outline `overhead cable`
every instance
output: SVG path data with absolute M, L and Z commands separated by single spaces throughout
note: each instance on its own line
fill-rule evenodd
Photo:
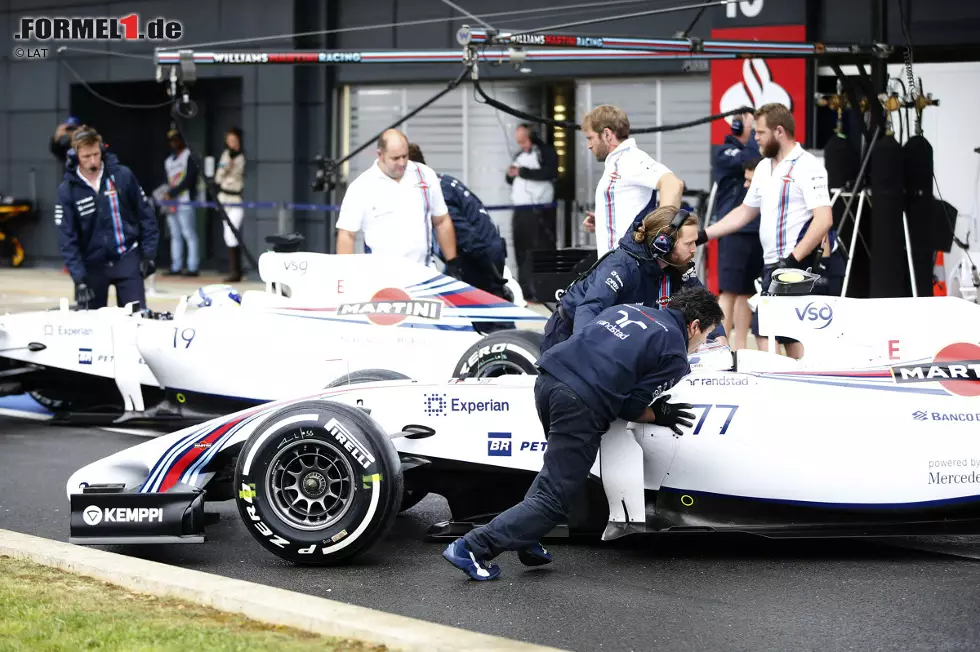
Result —
M 158 51 L 189 49 L 237 44 L 247 44 L 272 41 L 283 41 L 303 37 L 413 26 L 418 25 L 460 22 L 464 19 L 458 16 L 454 17 L 423 19 L 321 30 L 308 32 L 296 32 L 274 35 L 190 44 L 157 47 Z M 548 14 L 553 13 L 564 14 L 568 9 L 597 8 L 595 2 L 587 2 L 530 9 L 485 13 L 480 16 L 486 18 L 520 16 L 543 13 Z M 649 0 L 609 0 L 602 3 L 601 8 L 624 5 L 641 4 Z

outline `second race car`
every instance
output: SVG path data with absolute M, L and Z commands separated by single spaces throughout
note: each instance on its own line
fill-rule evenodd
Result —
M 229 286 L 207 288 L 183 298 L 172 313 L 139 312 L 132 307 L 77 311 L 63 298 L 60 309 L 0 316 L 0 395 L 26 392 L 65 420 L 77 423 L 134 422 L 198 422 L 248 406 L 318 390 L 346 379 L 349 373 L 377 368 L 394 370 L 422 380 L 535 373 L 544 316 L 410 261 L 373 255 L 334 255 L 311 253 L 266 252 L 259 259 L 259 271 L 267 289 L 236 294 Z M 488 328 L 501 323 L 518 327 L 483 334 Z

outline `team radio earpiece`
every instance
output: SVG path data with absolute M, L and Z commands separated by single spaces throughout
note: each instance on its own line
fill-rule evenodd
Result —
M 677 213 L 669 225 L 664 231 L 669 231 L 669 233 L 662 232 L 658 234 L 650 246 L 650 252 L 654 258 L 662 258 L 668 256 L 672 251 L 675 245 L 675 235 L 681 227 L 689 215 L 689 211 L 685 209 L 679 209 Z

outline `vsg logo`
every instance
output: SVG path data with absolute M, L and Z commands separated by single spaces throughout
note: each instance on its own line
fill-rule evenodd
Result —
M 819 304 L 815 302 L 811 302 L 802 308 L 795 308 L 795 312 L 798 318 L 802 322 L 807 322 L 817 330 L 821 330 L 828 327 L 832 322 L 834 314 L 832 306 L 826 303 Z
M 308 267 L 308 260 L 290 260 L 283 263 L 285 271 L 289 271 L 298 272 L 300 276 L 304 276 L 306 274 Z

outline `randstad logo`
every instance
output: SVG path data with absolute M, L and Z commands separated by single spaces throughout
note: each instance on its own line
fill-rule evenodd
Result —
M 456 398 L 447 399 L 446 394 L 424 394 L 423 405 L 425 411 L 428 416 L 444 416 L 450 413 L 466 413 L 501 412 L 510 411 L 509 403 L 505 401 L 488 400 L 484 401 L 473 401 Z
M 801 322 L 809 322 L 816 330 L 820 330 L 829 326 L 832 322 L 834 316 L 832 307 L 828 303 L 818 304 L 814 302 L 810 302 L 804 307 L 795 309 L 796 315 Z

